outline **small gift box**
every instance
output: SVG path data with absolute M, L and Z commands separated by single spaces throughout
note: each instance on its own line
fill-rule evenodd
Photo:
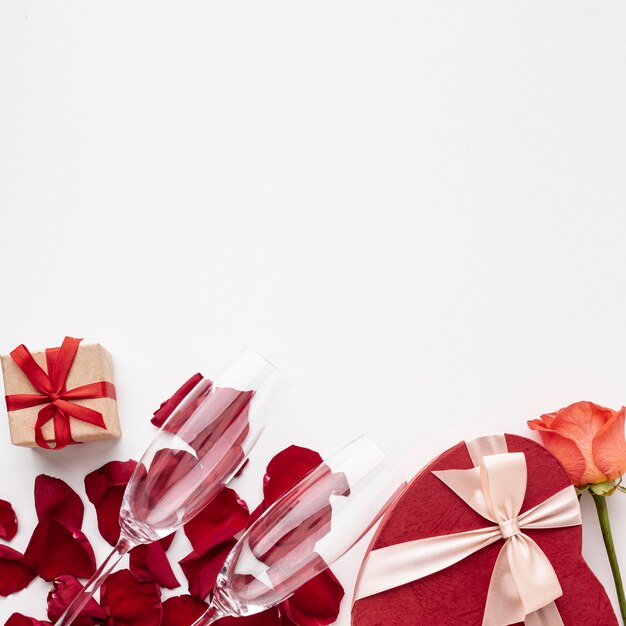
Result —
M 580 512 L 576 491 L 558 461 L 540 445 L 528 439 L 513 435 L 490 435 L 461 443 L 437 458 L 415 478 L 384 518 L 368 550 L 357 583 L 352 614 L 352 626 L 506 626 L 512 624 L 534 626 L 617 626 L 618 622 L 604 589 L 583 560 L 581 553 L 582 534 Z
M 11 436 L 14 445 L 58 450 L 72 444 L 120 437 L 121 433 L 117 408 L 111 354 L 99 344 L 79 344 L 83 340 L 66 337 L 61 347 L 30 353 L 24 345 L 20 345 L 8 355 L 0 356 L 2 367 Z

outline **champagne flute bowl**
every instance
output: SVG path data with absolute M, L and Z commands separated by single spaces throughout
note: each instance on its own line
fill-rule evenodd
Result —
M 270 408 L 289 385 L 284 375 L 263 357 L 250 350 L 244 350 L 215 380 L 201 379 L 163 425 L 139 462 L 126 488 L 120 512 L 120 538 L 114 549 L 59 620 L 56 626 L 69 626 L 120 560 L 133 547 L 159 540 L 178 529 L 203 509 L 241 468 L 264 429 Z
M 209 608 L 192 626 L 208 626 L 227 616 L 237 617 L 257 614 L 285 600 L 302 585 L 327 568 L 358 542 L 381 516 L 406 484 L 405 479 L 385 454 L 366 437 L 361 437 L 342 449 L 311 472 L 265 512 L 245 533 L 233 548 L 219 574 Z

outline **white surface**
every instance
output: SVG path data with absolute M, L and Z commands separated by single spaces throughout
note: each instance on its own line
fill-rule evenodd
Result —
M 170 391 L 197 369 L 211 374 L 246 344 L 267 355 L 290 376 L 295 386 L 253 459 L 258 479 L 270 455 L 293 441 L 328 452 L 364 431 L 392 453 L 409 475 L 460 438 L 498 430 L 528 434 L 524 421 L 583 398 L 617 408 L 626 402 L 624 251 L 626 183 L 626 6 L 622 1 L 344 2 L 60 2 L 6 0 L 0 4 L 0 189 L 2 261 L 1 352 L 23 342 L 33 348 L 57 344 L 66 333 L 101 342 L 113 352 L 125 437 L 116 445 L 92 445 L 53 455 L 11 447 L 5 419 L 0 420 L 0 496 L 15 503 L 22 526 L 13 546 L 24 549 L 34 520 L 31 488 L 40 471 L 63 477 L 81 492 L 83 475 L 108 460 L 138 456 L 150 436 L 149 414 Z M 585 501 L 585 555 L 612 595 L 612 583 L 592 510 Z M 34 582 L 27 591 L 0 602 L 2 617 L 14 609 L 44 617 L 46 584 Z M 613 518 L 624 527 L 626 496 L 611 500 Z M 338 570 L 349 589 L 356 564 L 356 555 Z M 85 527 L 101 555 L 90 504 Z M 626 535 L 618 530 L 616 541 L 626 568 Z M 350 623 L 346 610 L 338 624 Z

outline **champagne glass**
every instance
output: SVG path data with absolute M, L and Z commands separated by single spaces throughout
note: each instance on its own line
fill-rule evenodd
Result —
M 277 398 L 288 386 L 288 381 L 279 370 L 255 352 L 246 349 L 215 380 L 201 379 L 163 425 L 138 464 L 126 488 L 120 511 L 120 538 L 114 549 L 59 620 L 56 626 L 69 626 L 125 554 L 134 547 L 156 541 L 174 532 L 203 509 L 241 468 L 264 429 L 269 409 Z
M 384 453 L 366 437 L 361 437 L 342 449 L 311 472 L 264 513 L 245 533 L 231 551 L 219 574 L 209 608 L 192 626 L 208 626 L 227 616 L 238 617 L 259 613 L 285 600 L 302 585 L 327 568 L 358 542 L 381 516 L 406 483 L 404 478 Z

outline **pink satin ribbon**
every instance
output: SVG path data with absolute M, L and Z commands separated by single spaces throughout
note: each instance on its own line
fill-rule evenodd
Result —
M 503 435 L 496 435 L 470 441 L 468 445 L 472 459 L 479 466 L 468 470 L 449 470 L 432 472 L 445 484 L 492 525 L 484 528 L 447 535 L 426 538 L 375 550 L 368 555 L 355 597 L 361 599 L 414 581 L 451 566 L 487 546 L 500 540 L 505 540 L 494 566 L 487 597 L 482 626 L 504 626 L 524 621 L 527 626 L 564 626 L 554 600 L 563 594 L 555 571 L 544 552 L 524 531 L 575 526 L 581 523 L 579 503 L 573 486 L 565 488 L 530 510 L 520 514 L 526 491 L 527 479 L 526 459 L 524 453 L 507 453 Z M 504 453 L 489 454 L 501 451 L 504 445 Z

